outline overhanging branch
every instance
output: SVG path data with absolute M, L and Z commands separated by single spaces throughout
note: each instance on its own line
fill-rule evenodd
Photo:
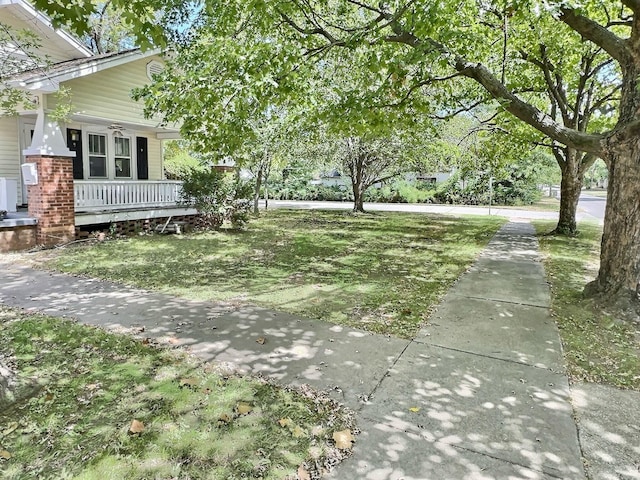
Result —
M 624 63 L 630 55 L 624 40 L 619 37 L 598 23 L 591 19 L 578 14 L 571 8 L 561 8 L 560 20 L 582 36 L 585 39 L 590 41 L 604 50 L 612 57 L 620 63 Z

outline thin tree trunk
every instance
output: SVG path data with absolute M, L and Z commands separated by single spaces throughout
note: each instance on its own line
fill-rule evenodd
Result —
M 356 212 L 365 213 L 363 205 L 364 201 L 364 193 L 360 185 L 353 183 L 353 188 L 354 202 L 353 211 Z
M 265 210 L 269 209 L 268 208 L 269 197 L 268 190 L 268 177 L 265 177 L 264 186 L 264 194 L 265 206 Z
M 257 172 L 256 178 L 256 182 L 254 191 L 253 206 L 253 211 L 254 215 L 259 215 L 259 207 L 260 191 L 262 182 L 263 169 L 261 165 Z

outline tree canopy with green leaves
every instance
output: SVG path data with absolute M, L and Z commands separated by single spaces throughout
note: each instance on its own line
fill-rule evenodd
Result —
M 492 99 L 502 109 L 541 132 L 555 143 L 605 159 L 609 170 L 609 189 L 599 274 L 588 290 L 605 298 L 632 301 L 637 307 L 640 294 L 640 185 L 640 0 L 543 2 L 536 0 L 494 2 L 398 0 L 384 2 L 361 0 L 206 1 L 186 4 L 159 0 L 113 0 L 128 13 L 124 20 L 132 23 L 140 37 L 148 42 L 165 38 L 162 22 L 172 34 L 180 33 L 175 21 L 197 18 L 194 38 L 201 40 L 206 32 L 211 47 L 200 58 L 211 60 L 216 68 L 203 70 L 191 85 L 165 85 L 178 104 L 185 91 L 198 90 L 203 103 L 221 102 L 218 112 L 242 119 L 253 114 L 255 109 L 283 98 L 306 101 L 310 80 L 325 69 L 333 69 L 340 78 L 340 67 L 350 74 L 349 91 L 341 90 L 339 81 L 334 95 L 336 116 L 344 115 L 366 129 L 395 119 L 384 106 L 407 105 L 441 115 Z M 582 55 L 576 46 L 582 42 L 599 50 L 609 62 L 598 75 L 617 70 L 620 80 L 619 93 L 598 111 L 610 110 L 616 123 L 602 131 L 582 130 L 549 114 L 534 91 L 546 72 L 532 68 L 525 56 L 538 54 L 543 44 L 550 59 Z M 93 8 L 86 2 L 49 2 L 38 0 L 38 6 L 53 14 L 74 18 L 80 26 Z M 190 116 L 201 112 L 200 105 L 186 104 L 184 119 L 188 126 Z M 581 62 L 567 62 L 567 68 L 582 68 Z M 571 78 L 580 79 L 578 71 Z

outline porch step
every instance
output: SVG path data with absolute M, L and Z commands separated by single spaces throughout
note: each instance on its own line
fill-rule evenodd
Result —
M 156 233 L 166 233 L 164 234 L 171 233 L 180 234 L 184 233 L 188 230 L 189 226 L 188 222 L 182 221 L 173 221 L 175 222 L 170 222 L 165 225 L 164 223 L 156 225 L 155 230 Z

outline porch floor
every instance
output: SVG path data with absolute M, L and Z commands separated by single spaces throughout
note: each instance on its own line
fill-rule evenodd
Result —
M 157 207 L 130 207 L 110 208 L 98 211 L 84 212 L 77 210 L 75 216 L 75 225 L 78 226 L 135 220 L 149 220 L 173 216 L 197 215 L 197 211 L 195 208 L 178 206 L 161 206 Z
M 6 228 L 22 226 L 36 225 L 38 221 L 34 218 L 30 217 L 26 211 L 19 211 L 17 212 L 11 212 L 7 213 L 4 219 L 0 221 L 0 228 Z

